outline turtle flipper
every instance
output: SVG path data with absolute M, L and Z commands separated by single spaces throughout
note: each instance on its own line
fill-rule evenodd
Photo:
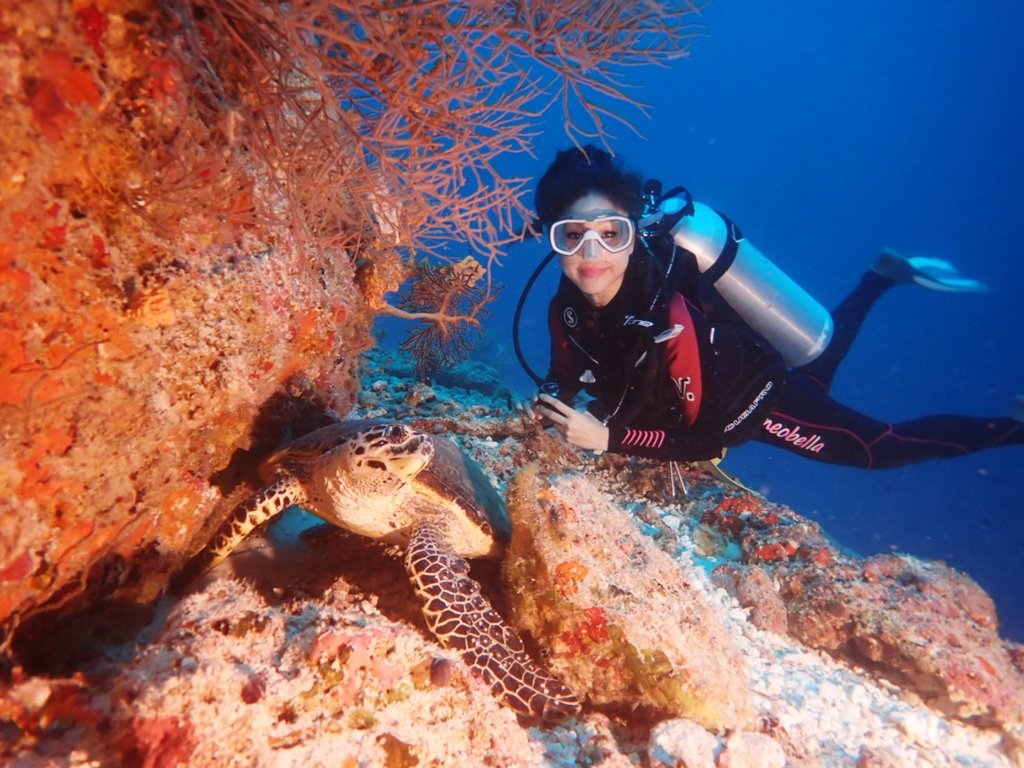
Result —
M 301 484 L 291 476 L 282 476 L 259 492 L 239 504 L 198 557 L 205 559 L 204 568 L 213 567 L 225 559 L 252 530 L 294 505 L 302 505 L 306 498 L 306 494 Z
M 435 519 L 419 522 L 414 529 L 405 558 L 405 566 L 417 595 L 423 602 L 423 612 L 430 629 L 444 646 L 456 651 L 471 668 L 481 674 L 493 693 L 516 712 L 549 720 L 560 720 L 579 713 L 579 700 L 565 685 L 545 671 L 529 657 L 521 639 L 503 620 L 481 593 L 478 584 L 468 577 L 469 564 L 452 550 L 443 524 Z

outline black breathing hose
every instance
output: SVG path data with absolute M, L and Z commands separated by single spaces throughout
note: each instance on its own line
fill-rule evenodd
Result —
M 514 350 L 520 364 L 524 370 L 539 387 L 543 383 L 543 379 L 534 372 L 527 362 L 521 348 L 519 333 L 519 323 L 526 298 L 541 272 L 556 254 L 553 249 L 538 265 L 526 283 L 521 294 L 514 314 L 512 331 Z

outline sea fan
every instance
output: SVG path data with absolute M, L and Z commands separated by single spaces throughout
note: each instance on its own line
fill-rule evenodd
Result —
M 474 342 L 481 334 L 481 319 L 489 315 L 486 306 L 497 297 L 500 287 L 481 280 L 485 273 L 484 267 L 471 256 L 453 265 L 419 262 L 413 268 L 409 287 L 397 302 L 397 313 L 417 318 L 418 322 L 408 330 L 400 347 L 416 361 L 417 373 L 425 379 L 441 368 L 453 366 L 467 358 Z

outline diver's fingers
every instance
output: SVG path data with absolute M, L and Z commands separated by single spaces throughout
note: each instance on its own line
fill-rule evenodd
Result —
M 566 413 L 564 404 L 558 401 L 554 401 L 563 408 L 555 409 L 546 402 L 540 403 L 538 409 L 542 416 L 560 427 L 565 427 L 573 416 L 574 412 L 570 407 Z
M 543 406 L 547 410 L 566 416 L 571 415 L 574 411 L 573 407 L 566 404 L 556 398 L 546 394 L 540 394 L 538 397 L 539 404 Z
M 568 426 L 571 416 L 566 416 L 557 412 L 550 411 L 543 416 L 546 418 L 558 427 L 560 431 L 564 433 L 564 429 L 563 428 Z
M 546 422 L 550 421 L 549 415 L 550 411 L 545 408 L 540 408 L 536 402 L 530 402 L 517 404 L 517 409 L 526 417 L 534 421 L 542 422 Z

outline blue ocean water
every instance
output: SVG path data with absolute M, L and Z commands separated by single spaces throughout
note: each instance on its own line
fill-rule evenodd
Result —
M 705 31 L 692 45 L 691 55 L 668 68 L 632 70 L 633 96 L 650 105 L 651 118 L 622 109 L 643 137 L 617 127 L 611 145 L 629 166 L 670 186 L 683 183 L 700 200 L 728 214 L 760 249 L 829 308 L 840 300 L 886 245 L 905 253 L 944 257 L 993 288 L 989 295 L 952 295 L 911 287 L 895 288 L 876 307 L 836 378 L 834 397 L 877 418 L 898 421 L 936 413 L 1005 415 L 1013 396 L 1024 393 L 1024 326 L 1019 313 L 1024 285 L 1024 259 L 1018 229 L 1024 209 L 1024 49 L 1017 38 L 1024 20 L 1024 4 L 884 0 L 838 3 L 797 0 L 781 3 L 719 0 L 694 19 Z M 840 542 L 864 555 L 892 550 L 944 561 L 977 580 L 996 599 L 1004 636 L 1024 642 L 1024 448 L 1017 447 L 893 470 L 872 472 L 826 466 L 755 443 L 730 450 L 724 466 L 746 483 L 817 521 Z M 515 363 L 510 341 L 512 308 L 528 275 L 548 250 L 538 241 L 513 247 L 497 277 L 506 286 L 479 358 L 500 367 L 508 381 L 528 397 L 533 387 Z M 531 364 L 542 375 L 549 361 L 544 307 L 557 277 L 557 262 L 533 291 L 521 327 Z M 508 169 L 513 175 L 537 178 L 567 140 L 557 122 L 536 143 L 537 159 L 519 158 Z

